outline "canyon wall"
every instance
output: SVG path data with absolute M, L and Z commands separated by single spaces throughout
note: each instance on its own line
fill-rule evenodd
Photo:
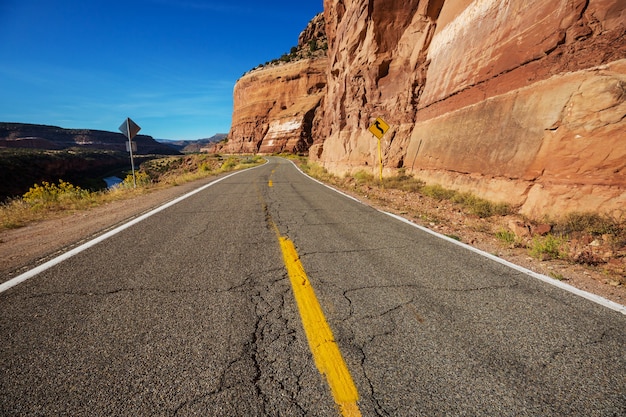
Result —
M 426 181 L 518 206 L 523 213 L 533 216 L 556 215 L 569 211 L 602 211 L 626 217 L 626 2 L 618 0 L 561 0 L 550 2 L 535 0 L 413 0 L 362 1 L 324 0 L 329 48 L 328 87 L 311 155 L 336 174 L 365 168 L 374 170 L 377 163 L 377 141 L 367 129 L 376 117 L 382 117 L 391 127 L 382 140 L 385 173 L 389 174 L 399 167 Z
M 307 151 L 313 142 L 312 132 L 314 118 L 325 93 L 327 64 L 326 55 L 327 42 L 323 15 L 319 13 L 299 35 L 297 46 L 288 54 L 270 63 L 256 68 L 243 76 L 235 85 L 233 98 L 234 106 L 232 122 L 227 142 L 219 144 L 209 149 L 210 151 L 231 153 L 256 153 L 267 154 L 285 152 L 297 153 Z
M 288 68 L 268 68 L 248 74 L 237 83 L 230 142 L 237 151 L 300 150 L 308 145 L 310 157 L 335 173 L 377 169 L 377 141 L 367 129 L 378 116 L 391 126 L 382 139 L 384 173 L 390 176 L 400 168 L 428 182 L 472 193 L 491 200 L 509 202 L 529 216 L 558 215 L 570 211 L 598 211 L 626 217 L 626 0 L 408 0 L 324 0 L 324 17 L 328 47 L 326 57 L 291 65 L 295 74 L 311 72 L 315 81 L 296 80 L 301 86 L 292 89 Z M 305 138 L 303 146 L 293 147 L 294 136 Z
M 316 59 L 306 59 L 267 68 L 258 69 L 242 77 L 237 83 L 234 90 L 234 106 L 233 119 L 228 142 L 220 144 L 218 151 L 229 153 L 259 153 L 268 154 L 280 152 L 302 152 L 308 150 L 313 141 L 311 134 L 313 119 L 324 94 L 326 82 L 326 61 L 323 57 Z

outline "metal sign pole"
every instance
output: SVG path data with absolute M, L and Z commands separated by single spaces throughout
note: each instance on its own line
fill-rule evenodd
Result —
M 131 166 L 133 179 L 133 188 L 137 188 L 134 162 L 131 135 L 130 124 L 130 120 L 131 119 L 127 118 L 126 122 L 129 141 L 129 149 L 131 162 Z
M 389 125 L 385 121 L 378 117 L 375 121 L 368 129 L 378 140 L 378 145 L 379 167 L 379 174 L 381 185 L 384 186 L 383 181 L 383 163 L 381 143 L 382 138 L 389 128 Z
M 381 185 L 383 182 L 383 163 L 381 145 L 381 140 L 379 137 L 378 142 L 378 151 L 379 159 L 380 177 Z

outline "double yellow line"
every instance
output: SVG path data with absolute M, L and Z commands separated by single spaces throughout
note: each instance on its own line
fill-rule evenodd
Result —
M 270 218 L 268 212 L 268 219 L 278 238 L 285 266 L 289 276 L 294 295 L 308 342 L 317 368 L 321 374 L 325 376 L 339 410 L 343 417 L 360 417 L 361 414 L 357 404 L 358 398 L 358 392 L 330 328 L 317 298 L 300 260 L 294 244 L 288 237 L 281 235 L 277 227 Z M 270 178 L 268 185 L 270 187 L 274 186 Z

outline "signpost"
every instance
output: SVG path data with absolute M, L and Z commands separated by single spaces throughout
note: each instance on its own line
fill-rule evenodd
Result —
M 381 140 L 384 135 L 388 130 L 389 126 L 384 120 L 379 117 L 375 121 L 368 129 L 378 140 L 378 150 L 380 170 L 380 179 L 382 184 L 383 178 L 383 166 L 381 144 Z
M 127 149 L 130 154 L 132 174 L 133 176 L 133 187 L 136 188 L 136 179 L 135 172 L 133 155 L 133 151 L 136 151 L 136 143 L 132 142 L 132 138 L 136 136 L 136 135 L 141 129 L 136 123 L 129 118 L 127 118 L 118 129 L 128 138 Z

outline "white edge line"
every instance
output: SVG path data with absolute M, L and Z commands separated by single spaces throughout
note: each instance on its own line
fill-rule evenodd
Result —
M 253 167 L 245 170 L 237 171 L 215 180 L 181 196 L 138 217 L 85 243 L 46 262 L 1 284 L 0 285 L 0 293 L 5 291 L 35 276 L 44 271 L 105 240 L 161 211 L 166 209 L 211 186 L 237 174 L 258 167 Z
M 584 298 L 608 308 L 626 315 L 626 306 L 617 303 L 595 294 L 580 289 L 543 274 L 538 273 L 486 252 L 474 247 L 419 225 L 405 218 L 395 214 L 374 208 L 374 209 L 395 219 L 405 223 L 425 232 L 476 253 L 506 266 L 564 290 Z M 344 196 L 369 207 L 373 207 L 366 203 L 316 179 L 303 172 L 293 161 L 290 161 L 301 173 L 316 182 Z

